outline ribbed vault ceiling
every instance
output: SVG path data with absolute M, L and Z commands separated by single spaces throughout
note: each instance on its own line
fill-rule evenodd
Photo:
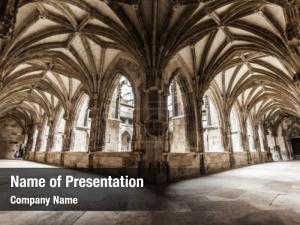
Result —
M 299 33 L 289 32 L 299 21 L 299 1 L 287 0 L 208 0 L 204 1 L 186 0 L 25 0 L 20 2 L 14 30 L 10 38 L 1 40 L 0 71 L 0 115 L 14 113 L 32 121 L 45 113 L 51 118 L 61 105 L 67 113 L 77 97 L 84 92 L 90 95 L 96 92 L 102 79 L 109 67 L 120 54 L 126 55 L 136 61 L 148 76 L 160 76 L 170 61 L 175 57 L 180 58 L 194 79 L 202 85 L 204 92 L 209 86 L 228 107 L 235 104 L 261 118 L 271 118 L 287 113 L 300 116 L 299 90 L 293 81 L 295 74 L 300 71 L 300 62 Z

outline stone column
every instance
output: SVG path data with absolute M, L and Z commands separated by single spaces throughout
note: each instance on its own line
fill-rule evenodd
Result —
M 278 153 L 279 157 L 279 160 L 282 160 L 281 150 L 279 145 L 278 144 L 277 137 L 278 139 L 278 134 L 276 130 L 272 130 L 272 137 L 274 138 L 274 142 L 275 146 L 274 147 L 274 151 Z
M 175 81 L 174 81 L 172 86 L 171 84 L 171 96 L 173 104 L 172 107 L 173 107 L 172 111 L 173 109 L 173 117 L 178 116 L 178 105 L 177 90 L 177 86 Z
M 203 97 L 200 95 L 199 94 L 196 98 L 196 114 L 197 132 L 197 152 L 200 153 L 200 173 L 204 175 L 205 173 L 206 175 L 205 165 L 204 154 L 205 150 L 204 141 L 204 133 L 202 117 L 202 108 L 204 103 L 203 101 Z
M 270 162 L 274 161 L 273 160 L 272 154 L 271 152 L 271 148 L 269 146 L 267 137 L 268 133 L 268 130 L 263 127 L 262 131 L 263 133 L 263 138 L 262 136 L 264 148 L 267 153 L 267 158 L 269 159 L 266 159 Z
M 283 138 L 284 138 L 284 142 L 286 150 L 288 154 L 289 160 L 293 160 L 292 152 L 291 151 L 290 147 L 288 143 L 288 139 L 286 135 L 285 130 L 282 134 Z
M 66 122 L 65 125 L 64 133 L 63 138 L 63 147 L 62 151 L 64 152 L 68 152 L 72 150 L 73 146 L 72 145 L 74 142 L 74 136 L 73 138 L 75 128 L 74 125 L 74 120 L 69 116 L 68 116 L 64 118 Z
M 243 117 L 241 123 L 241 141 L 243 148 L 244 152 L 248 153 L 247 154 L 248 162 L 248 164 L 251 164 L 252 162 L 250 151 L 249 144 L 248 136 L 247 131 L 247 123 L 246 116 L 244 114 L 246 113 L 243 113 Z
M 222 121 L 222 137 L 224 148 L 224 152 L 226 152 L 230 154 L 230 166 L 233 167 L 234 167 L 235 163 L 234 161 L 233 150 L 231 128 L 230 117 L 230 113 L 227 111 L 229 110 L 224 109 L 224 121 Z
M 41 124 L 37 124 L 37 127 L 38 133 L 36 142 L 35 149 L 36 152 L 40 151 L 42 142 L 43 134 L 43 125 Z
M 55 127 L 54 122 L 49 120 L 48 122 L 49 130 L 48 138 L 47 142 L 46 149 L 47 152 L 51 152 L 53 147 L 54 141 L 54 135 L 55 129 L 54 131 Z
M 100 129 L 99 123 L 100 123 L 101 110 L 99 106 L 99 104 L 98 93 L 94 93 L 90 100 L 89 107 L 90 111 L 90 115 L 89 116 L 91 119 L 91 128 L 90 133 L 89 148 L 89 152 L 94 152 L 103 150 L 102 149 L 102 145 L 99 146 L 99 142 L 98 139 L 99 135 L 98 133 Z
M 139 166 L 140 175 L 145 178 L 148 182 L 157 183 L 165 182 L 169 177 L 169 168 L 165 153 L 168 152 L 167 143 L 167 131 L 168 127 L 167 116 L 167 94 L 168 96 L 167 88 L 158 77 L 148 76 L 149 79 L 145 86 L 140 88 L 140 92 L 137 101 L 136 110 L 136 128 L 135 151 L 142 153 L 141 159 Z
M 258 133 L 259 127 L 259 126 L 256 122 L 254 125 L 253 132 L 255 148 L 259 154 L 259 159 L 261 163 L 263 162 L 263 158 L 261 148 L 259 136 L 259 131 Z
M 109 107 L 109 102 L 104 96 L 99 93 L 94 93 L 91 97 L 89 104 L 89 108 L 90 112 L 89 116 L 91 120 L 91 127 L 90 131 L 88 155 L 89 161 L 89 168 L 91 169 L 93 168 L 94 156 L 96 152 L 104 151 L 105 143 L 106 124 L 107 118 L 107 110 Z
M 117 89 L 116 103 L 115 108 L 115 117 L 116 119 L 120 119 L 120 114 L 121 98 L 121 92 L 123 84 L 121 83 L 122 84 L 118 84 Z
M 35 125 L 29 125 L 28 134 L 28 139 L 27 144 L 25 150 L 27 154 L 29 152 L 32 151 L 34 140 L 35 133 L 37 129 L 37 126 Z

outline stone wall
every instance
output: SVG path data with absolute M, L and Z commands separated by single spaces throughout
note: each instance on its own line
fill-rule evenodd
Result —
M 204 157 L 205 169 L 206 174 L 209 174 L 218 172 L 230 169 L 231 168 L 230 163 L 230 154 L 225 152 L 220 153 L 216 152 L 212 153 L 204 153 Z
M 251 163 L 254 164 L 259 164 L 261 162 L 259 152 L 250 152 L 251 158 Z
M 186 146 L 186 130 L 185 117 L 183 116 L 178 116 L 180 117 L 175 117 L 171 119 L 170 124 L 170 142 L 171 152 L 182 153 L 186 152 L 187 151 Z
M 263 152 L 261 153 L 262 157 L 262 163 L 272 162 L 270 161 L 272 161 L 269 156 L 268 153 L 269 152 Z
M 20 149 L 20 145 L 23 144 L 24 139 L 23 130 L 23 129 L 14 119 L 10 118 L 5 118 L 0 120 L 0 159 L 14 159 L 14 155 L 16 151 Z
M 49 164 L 59 166 L 61 166 L 61 154 L 57 152 L 48 152 L 50 153 L 46 153 L 45 160 L 46 163 Z
M 89 131 L 90 130 L 81 128 L 82 129 L 77 128 L 75 131 L 74 145 L 72 151 L 86 152 L 88 150 L 89 132 Z
M 106 129 L 105 147 L 104 151 L 111 152 L 113 152 L 118 151 L 119 147 L 119 143 L 120 125 L 121 121 L 116 119 L 109 119 L 107 120 Z
M 61 156 L 61 165 L 65 166 L 63 167 L 74 168 L 89 168 L 89 156 L 87 153 L 81 152 L 63 152 Z
M 35 157 L 35 161 L 41 163 L 45 163 L 46 162 L 45 158 L 46 160 L 46 152 L 35 152 L 35 156 L 33 157 Z
M 280 149 L 279 146 L 273 146 L 275 147 L 271 148 L 271 150 L 273 161 L 280 161 L 282 160 L 281 155 Z
M 131 176 L 136 176 L 140 173 L 139 166 L 142 157 L 141 153 L 129 152 L 96 152 L 92 153 L 80 152 L 66 152 L 62 153 L 54 152 L 28 152 L 26 159 L 33 161 L 72 168 L 89 169 L 102 173 L 105 173 L 114 175 L 127 174 Z M 190 178 L 200 176 L 201 160 L 201 153 L 165 153 L 164 158 L 169 166 L 168 171 L 169 178 L 172 182 L 174 180 Z M 209 174 L 224 171 L 231 168 L 230 161 L 230 154 L 225 152 L 219 152 L 209 153 L 203 153 L 205 174 Z M 233 154 L 235 165 L 235 167 L 247 166 L 248 164 L 247 152 L 238 152 Z M 252 151 L 251 155 L 253 162 L 258 163 L 260 162 L 258 153 Z M 262 153 L 263 158 L 267 159 L 266 153 Z
M 200 154 L 198 153 L 169 153 L 165 155 L 167 159 L 170 169 L 170 179 L 173 180 L 191 177 L 194 177 L 199 176 L 200 172 Z
M 29 153 L 28 151 L 25 155 L 24 159 L 27 160 L 31 161 L 35 161 L 35 156 L 34 158 L 35 152 L 31 151 Z
M 208 152 L 223 152 L 224 150 L 222 139 L 221 135 L 220 130 L 217 126 L 213 127 L 210 127 L 206 129 L 205 130 L 203 136 L 204 134 L 204 139 L 205 151 Z
M 98 172 L 115 175 L 120 175 L 122 174 L 132 176 L 138 176 L 139 170 L 138 170 L 140 158 L 141 158 L 139 153 L 129 152 L 96 152 L 94 153 L 90 153 L 89 156 L 90 167 L 94 170 Z
M 290 158 L 289 154 L 286 149 L 285 149 L 281 151 L 282 160 L 286 161 L 290 160 Z
M 238 168 L 239 167 L 247 166 L 248 164 L 248 156 L 247 152 L 235 152 L 233 153 L 234 163 L 234 167 Z

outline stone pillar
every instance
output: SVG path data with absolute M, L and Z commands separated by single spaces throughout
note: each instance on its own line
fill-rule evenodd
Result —
M 74 136 L 73 138 L 75 128 L 74 125 L 74 121 L 72 117 L 68 115 L 64 115 L 65 125 L 63 137 L 62 150 L 60 161 L 60 165 L 63 166 L 64 166 L 65 162 L 65 156 L 64 152 L 70 152 L 73 148 L 72 144 L 74 143 Z
M 173 107 L 172 111 L 173 109 L 173 117 L 178 116 L 178 105 L 177 90 L 177 86 L 176 79 L 171 86 L 171 96 L 173 104 L 172 107 Z
M 48 152 L 52 151 L 53 146 L 54 142 L 54 138 L 55 126 L 53 121 L 50 120 L 48 121 L 49 131 L 47 143 L 46 150 Z
M 74 120 L 72 119 L 73 118 L 68 116 L 64 118 L 66 122 L 65 125 L 64 133 L 63 138 L 63 146 L 62 150 L 63 152 L 67 152 L 71 151 L 73 147 L 72 145 L 74 142 L 74 131 L 75 129 L 74 124 Z
M 291 160 L 294 160 L 295 158 L 294 152 L 291 141 L 288 137 L 287 139 L 287 144 L 289 151 L 291 155 Z
M 167 143 L 167 131 L 168 127 L 167 114 L 167 101 L 168 91 L 167 86 L 165 86 L 159 78 L 153 76 L 149 76 L 145 87 L 140 87 L 139 99 L 137 99 L 136 112 L 136 127 L 135 152 L 142 152 L 141 160 L 139 163 L 139 167 L 140 175 L 145 178 L 146 181 L 153 183 L 159 183 L 167 181 L 169 178 L 169 168 L 165 153 L 168 152 Z
M 98 120 L 97 122 L 98 116 L 97 109 L 93 107 L 90 108 L 89 116 L 91 120 L 91 126 L 89 142 L 89 152 L 93 152 L 95 151 L 96 137 L 96 133 L 98 129 L 97 128 Z
M 291 151 L 290 147 L 288 143 L 288 139 L 285 132 L 283 132 L 282 137 L 283 135 L 285 147 L 288 154 L 289 160 L 293 160 L 292 152 Z
M 254 125 L 253 132 L 255 148 L 259 154 L 259 159 L 261 163 L 263 162 L 263 158 L 261 148 L 259 136 L 259 131 L 258 133 L 259 127 L 259 126 L 256 122 Z
M 271 152 L 271 148 L 269 146 L 267 137 L 268 133 L 268 130 L 264 128 L 262 130 L 263 134 L 263 138 L 262 136 L 264 148 L 267 153 L 267 158 L 269 159 L 266 159 L 270 162 L 274 161 L 273 160 L 272 154 Z
M 279 144 L 278 146 L 278 142 L 277 140 L 278 134 L 276 130 L 272 130 L 272 137 L 274 138 L 274 142 L 275 146 L 274 147 L 274 151 L 278 153 L 279 156 L 279 160 L 282 160 L 281 150 Z
M 131 150 L 134 151 L 135 151 L 135 149 L 137 138 L 137 134 L 138 124 L 136 122 L 136 109 L 134 109 L 133 114 L 133 130 L 131 142 Z
M 102 131 L 100 130 L 101 110 L 99 101 L 98 96 L 101 96 L 97 94 L 99 93 L 94 93 L 90 100 L 89 107 L 90 111 L 91 125 L 90 135 L 89 146 L 89 152 L 91 152 L 102 151 L 103 147 L 102 144 L 99 143 L 99 134 L 98 134 L 100 131 L 103 132 L 103 129 Z M 104 129 L 105 131 L 105 126 Z
M 230 113 L 228 112 L 229 111 L 224 109 L 224 121 L 222 121 L 222 138 L 224 147 L 224 151 L 230 154 L 230 163 L 231 167 L 234 167 L 235 163 L 234 161 L 233 150 L 232 140 L 231 133 L 231 132 Z
M 120 114 L 121 98 L 121 92 L 123 84 L 121 83 L 122 84 L 118 84 L 117 89 L 116 103 L 115 110 L 115 117 L 116 119 L 120 119 Z
M 35 149 L 36 152 L 40 151 L 42 142 L 43 134 L 43 128 L 42 124 L 37 124 L 37 127 L 38 133 L 36 142 Z
M 35 125 L 29 125 L 28 132 L 29 132 L 28 135 L 28 139 L 27 144 L 25 150 L 27 154 L 29 152 L 32 151 L 34 140 L 35 133 L 37 129 L 37 126 Z
M 196 114 L 197 132 L 197 152 L 200 153 L 200 173 L 204 175 L 205 174 L 206 174 L 205 168 L 204 151 L 205 153 L 204 138 L 204 133 L 202 117 L 202 108 L 204 103 L 203 101 L 203 97 L 198 95 L 196 98 Z
M 248 153 L 247 154 L 248 162 L 248 164 L 251 164 L 252 162 L 250 151 L 249 144 L 248 136 L 247 131 L 247 123 L 246 116 L 244 114 L 246 113 L 243 113 L 243 118 L 241 122 L 241 141 L 243 148 L 244 152 Z

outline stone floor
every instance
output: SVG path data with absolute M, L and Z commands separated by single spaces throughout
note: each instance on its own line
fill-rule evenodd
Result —
M 300 224 L 300 161 L 294 161 L 292 162 L 281 162 L 258 165 L 233 170 L 209 176 L 200 178 L 177 182 L 159 188 L 157 194 L 162 205 L 168 205 L 161 210 L 153 211 L 102 212 L 40 212 L 36 211 L 28 212 L 0 212 L 0 224 L 7 225 L 110 225 L 195 225 L 293 225 Z M 36 163 L 21 161 L 0 161 L 0 167 L 15 167 L 16 165 L 27 167 L 40 167 L 41 165 Z M 148 200 L 151 201 L 150 195 Z

